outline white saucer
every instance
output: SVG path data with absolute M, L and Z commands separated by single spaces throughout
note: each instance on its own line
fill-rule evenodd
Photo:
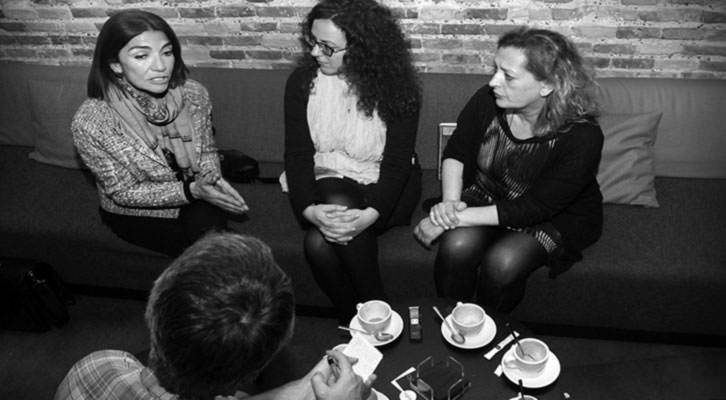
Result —
M 465 341 L 463 344 L 459 344 L 453 341 L 451 337 L 451 332 L 446 323 L 442 321 L 441 328 L 441 334 L 448 342 L 454 346 L 465 349 L 476 349 L 484 346 L 490 343 L 496 335 L 497 330 L 495 321 L 487 314 L 485 318 L 484 326 L 480 332 L 473 336 L 465 336 Z M 450 314 L 446 318 L 449 323 L 453 325 Z
M 392 338 L 386 341 L 379 341 L 371 335 L 364 334 L 357 332 L 350 332 L 351 335 L 361 335 L 370 343 L 375 346 L 381 346 L 392 342 L 398 338 L 402 332 L 404 327 L 403 321 L 400 315 L 394 310 L 392 310 L 391 320 L 389 325 L 384 330 L 384 332 L 392 334 Z M 354 316 L 349 323 L 349 328 L 356 329 L 365 330 L 360 324 L 358 318 Z
M 554 353 L 550 352 L 548 360 L 542 372 L 537 377 L 526 377 L 520 376 L 518 369 L 506 366 L 503 360 L 508 358 L 510 352 L 513 351 L 515 344 L 502 356 L 502 361 L 501 363 L 503 374 L 513 383 L 517 384 L 519 379 L 522 379 L 522 384 L 525 388 L 529 388 L 533 389 L 545 387 L 553 383 L 558 377 L 561 371 L 561 365 L 559 360 Z

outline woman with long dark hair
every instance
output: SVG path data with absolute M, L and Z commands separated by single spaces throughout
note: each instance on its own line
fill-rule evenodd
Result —
M 113 15 L 104 24 L 98 37 L 87 85 L 87 98 L 75 114 L 71 127 L 76 148 L 96 179 L 102 220 L 117 235 L 127 241 L 174 257 L 208 230 L 223 230 L 226 226 L 225 212 L 239 214 L 248 210 L 244 200 L 234 188 L 221 177 L 219 161 L 212 133 L 211 104 L 207 90 L 199 83 L 187 78 L 188 71 L 182 59 L 179 41 L 170 26 L 158 15 L 138 10 L 124 10 Z
M 304 244 L 305 254 L 316 280 L 335 306 L 340 322 L 347 323 L 355 311 L 355 303 L 370 299 L 385 299 L 386 295 L 378 268 L 378 235 L 391 226 L 409 223 L 411 214 L 420 196 L 420 173 L 414 150 L 420 104 L 420 88 L 412 62 L 408 43 L 390 10 L 372 0 L 323 0 L 312 9 L 302 24 L 302 40 L 304 53 L 299 66 L 288 78 L 285 93 L 285 173 L 281 180 L 288 190 L 294 212 L 306 229 Z

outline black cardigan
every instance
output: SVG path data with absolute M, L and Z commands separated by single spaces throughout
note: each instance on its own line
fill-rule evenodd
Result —
M 578 251 L 599 239 L 602 228 L 602 198 L 596 178 L 603 144 L 603 134 L 598 124 L 594 122 L 575 123 L 568 131 L 558 134 L 532 138 L 526 140 L 536 141 L 557 140 L 555 145 L 536 183 L 526 192 L 514 199 L 495 199 L 500 225 L 512 227 L 524 227 L 550 221 L 562 235 L 565 244 L 572 250 Z M 456 128 L 446 146 L 443 157 L 459 160 L 464 165 L 463 184 L 464 189 L 473 183 L 477 167 L 477 157 L 484 133 L 494 117 L 504 111 L 496 106 L 490 86 L 484 86 L 473 95 L 459 115 Z
M 314 148 L 307 119 L 307 108 L 309 92 L 304 86 L 305 71 L 298 67 L 288 78 L 285 89 L 284 107 L 285 123 L 285 169 L 293 211 L 302 224 L 307 223 L 301 214 L 307 206 L 315 203 Z M 419 115 L 418 112 L 392 121 L 386 121 L 386 142 L 384 147 L 378 182 L 368 192 L 368 205 L 379 211 L 379 217 L 374 226 L 379 229 L 383 229 L 387 223 L 408 179 L 414 153 Z

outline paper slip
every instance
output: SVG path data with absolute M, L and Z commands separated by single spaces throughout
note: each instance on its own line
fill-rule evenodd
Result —
M 350 341 L 342 351 L 344 355 L 357 358 L 358 361 L 353 365 L 353 371 L 365 381 L 375 370 L 383 357 L 381 352 L 360 335 L 354 335 Z
M 509 334 L 493 348 L 487 352 L 484 356 L 487 360 L 491 360 L 494 356 L 514 339 L 514 336 L 511 334 Z M 518 337 L 521 335 L 516 331 L 514 331 L 514 334 Z

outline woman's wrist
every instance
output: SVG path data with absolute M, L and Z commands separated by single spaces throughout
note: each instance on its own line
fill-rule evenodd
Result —
M 377 220 L 380 216 L 380 214 L 377 209 L 376 209 L 372 207 L 368 207 L 362 211 L 369 215 L 373 222 L 377 221 Z
M 193 181 L 184 181 L 182 184 L 182 188 L 184 191 L 184 197 L 186 197 L 188 202 L 190 202 L 190 203 L 195 200 L 194 196 L 192 193 L 192 188 L 191 188 Z
M 310 204 L 303 209 L 301 215 L 307 220 L 312 223 L 314 223 L 314 208 L 315 204 Z
M 196 187 L 197 182 L 195 181 L 189 180 L 191 181 L 185 181 L 183 184 L 183 188 L 185 196 L 189 202 L 191 202 L 197 199 L 198 199 L 198 195 L 196 194 L 197 186 Z

